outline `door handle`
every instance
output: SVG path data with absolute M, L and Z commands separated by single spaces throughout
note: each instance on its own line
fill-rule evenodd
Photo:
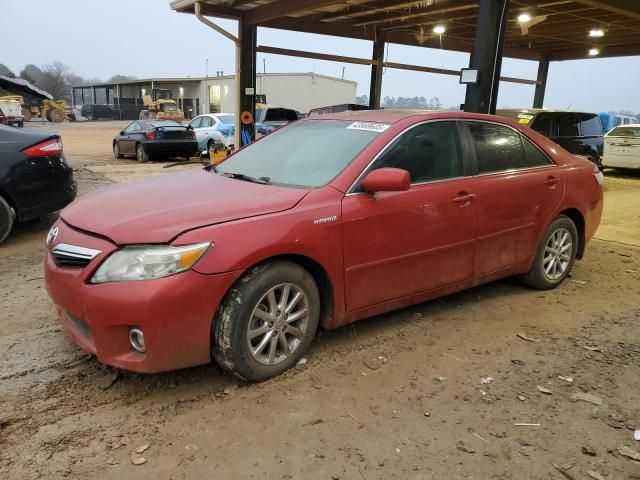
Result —
M 460 192 L 458 197 L 453 198 L 453 202 L 462 204 L 467 203 L 472 201 L 476 198 L 476 194 L 471 194 L 464 192 Z
M 545 182 L 545 184 L 549 186 L 553 186 L 557 185 L 560 181 L 561 180 L 552 176 L 549 176 Z

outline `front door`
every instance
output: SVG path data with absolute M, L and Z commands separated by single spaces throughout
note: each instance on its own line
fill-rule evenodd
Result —
M 468 278 L 472 274 L 476 223 L 475 181 L 469 174 L 470 170 L 465 160 L 456 122 L 426 122 L 412 128 L 394 141 L 379 157 L 367 171 L 385 167 L 401 168 L 409 171 L 413 183 L 408 191 L 394 192 L 364 193 L 357 184 L 353 192 L 344 198 L 342 208 L 346 296 L 347 310 L 353 311 L 393 299 L 425 291 Z
M 477 211 L 478 223 L 474 275 L 484 275 L 521 264 L 531 258 L 537 247 L 541 230 L 562 199 L 564 188 L 564 179 L 557 166 L 536 146 L 510 127 L 489 122 L 465 122 L 475 150 L 474 170 L 477 182 Z

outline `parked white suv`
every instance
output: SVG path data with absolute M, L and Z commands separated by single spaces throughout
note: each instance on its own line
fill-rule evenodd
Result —
M 230 148 L 234 144 L 235 124 L 235 115 L 227 113 L 215 113 L 211 114 L 204 114 L 194 118 L 188 125 L 195 131 L 199 151 L 207 151 L 212 147 L 214 143 L 222 143 L 226 148 Z
M 2 99 L 0 102 L 0 108 L 6 117 L 8 125 L 22 127 L 24 126 L 24 117 L 23 117 L 21 104 L 15 100 L 10 100 Z

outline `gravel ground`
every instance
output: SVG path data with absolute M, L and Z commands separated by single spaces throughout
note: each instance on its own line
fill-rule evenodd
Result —
M 251 478 L 300 479 L 625 479 L 640 478 L 640 462 L 628 457 L 640 452 L 633 430 L 640 429 L 640 215 L 640 175 L 607 172 L 605 210 L 602 226 L 568 281 L 552 292 L 537 292 L 508 279 L 318 335 L 305 363 L 278 378 L 258 385 L 240 383 L 213 365 L 154 375 L 131 374 L 102 366 L 67 340 L 57 323 L 43 283 L 44 238 L 54 215 L 19 227 L 0 252 L 0 478 L 158 479 Z M 120 122 L 89 122 L 60 125 L 66 152 L 75 167 L 81 194 L 136 175 L 133 160 L 114 160 L 110 154 L 111 138 L 124 125 Z M 573 466 L 564 475 L 553 466 Z

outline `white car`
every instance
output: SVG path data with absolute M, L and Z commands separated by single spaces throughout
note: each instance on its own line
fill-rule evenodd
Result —
M 640 168 L 640 124 L 632 124 L 628 125 L 622 125 L 614 128 L 607 133 L 604 138 L 604 142 L 603 167 L 622 168 Z
M 234 144 L 235 122 L 235 118 L 233 114 L 225 113 L 215 113 L 211 114 L 204 114 L 196 117 L 187 125 L 195 131 L 199 151 L 208 151 L 216 142 L 224 144 L 225 147 L 229 148 Z
M 21 127 L 25 126 L 24 125 L 24 118 L 22 112 L 22 106 L 18 101 L 14 100 L 10 100 L 2 99 L 0 102 L 0 108 L 6 117 L 9 125 Z

